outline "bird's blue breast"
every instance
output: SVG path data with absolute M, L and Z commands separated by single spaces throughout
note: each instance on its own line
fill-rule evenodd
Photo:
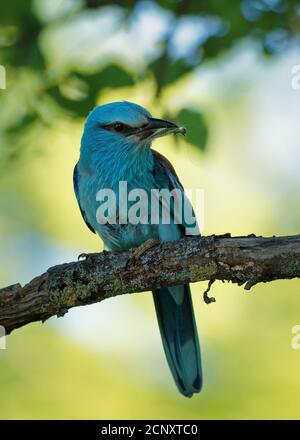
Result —
M 82 155 L 77 166 L 79 175 L 76 184 L 81 208 L 84 213 L 87 223 L 100 235 L 104 242 L 106 247 L 112 250 L 118 250 L 127 249 L 138 246 L 149 238 L 158 238 L 158 224 L 151 225 L 151 198 L 150 193 L 151 189 L 156 187 L 155 178 L 153 172 L 153 159 L 151 150 L 147 149 L 144 153 L 137 156 L 130 157 L 130 154 L 120 153 L 99 156 L 96 160 L 89 160 L 88 167 L 84 166 L 88 159 Z M 124 212 L 124 206 L 127 206 L 127 215 L 134 202 L 125 200 L 123 194 L 119 192 L 119 182 L 126 182 L 127 186 L 127 194 L 136 189 L 141 189 L 147 194 L 148 214 L 147 224 L 132 224 L 128 221 L 127 224 L 120 224 L 119 214 L 120 210 Z M 112 190 L 116 197 L 117 219 L 116 224 L 100 224 L 97 220 L 97 211 L 101 203 L 95 199 L 100 190 Z

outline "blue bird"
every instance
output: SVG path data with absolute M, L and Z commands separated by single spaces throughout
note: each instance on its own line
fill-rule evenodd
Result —
M 169 225 L 162 221 L 162 211 L 159 212 L 159 222 L 151 225 L 151 221 L 134 224 L 130 222 L 99 222 L 97 215 L 99 201 L 96 195 L 100 189 L 112 189 L 116 195 L 116 203 L 119 209 L 125 202 L 119 190 L 119 182 L 127 182 L 128 192 L 137 188 L 142 189 L 149 195 L 152 189 L 163 189 L 184 191 L 173 167 L 166 158 L 151 148 L 152 141 L 156 138 L 173 133 L 184 132 L 184 128 L 167 121 L 153 118 L 146 109 L 136 104 L 124 101 L 111 103 L 96 107 L 89 115 L 86 121 L 81 142 L 80 157 L 74 169 L 74 189 L 81 213 L 89 229 L 101 237 L 107 250 L 118 251 L 141 247 L 152 240 L 163 242 L 180 239 L 185 233 L 185 223 L 177 224 L 174 204 L 168 207 L 160 199 L 161 209 L 169 209 L 170 219 Z M 195 393 L 199 392 L 202 386 L 201 356 L 189 284 L 157 289 L 152 292 L 164 351 L 172 374 L 179 391 L 185 396 L 190 397 Z

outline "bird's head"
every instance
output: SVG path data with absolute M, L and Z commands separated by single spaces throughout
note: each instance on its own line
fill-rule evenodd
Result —
M 89 115 L 86 122 L 83 138 L 83 143 L 98 148 L 113 148 L 116 144 L 137 150 L 142 147 L 149 147 L 154 139 L 163 136 L 174 133 L 180 133 L 185 134 L 186 129 L 166 120 L 152 118 L 151 114 L 144 108 L 133 103 L 124 101 L 122 102 L 114 102 L 96 107 Z

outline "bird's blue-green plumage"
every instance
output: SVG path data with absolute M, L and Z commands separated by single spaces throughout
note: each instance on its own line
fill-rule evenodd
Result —
M 96 193 L 103 188 L 115 190 L 118 206 L 123 202 L 118 195 L 119 181 L 127 181 L 128 191 L 135 188 L 141 188 L 150 194 L 151 189 L 183 189 L 171 164 L 160 154 L 151 148 L 152 137 L 145 138 L 150 122 L 154 127 L 158 120 L 154 120 L 146 109 L 130 102 L 115 102 L 95 108 L 90 114 L 85 125 L 81 146 L 80 158 L 74 170 L 74 188 L 81 213 L 88 227 L 99 234 L 103 240 L 106 248 L 112 250 L 124 250 L 139 246 L 148 239 L 155 238 L 163 242 L 177 239 L 184 235 L 184 224 L 175 224 L 174 213 L 171 206 L 171 224 L 122 224 L 99 224 L 96 219 L 96 213 L 99 203 L 96 199 Z M 189 397 L 200 391 L 202 384 L 201 361 L 199 345 L 189 285 L 183 285 L 170 288 L 162 288 L 153 292 L 155 307 L 164 349 L 169 366 L 179 391 L 184 395 Z

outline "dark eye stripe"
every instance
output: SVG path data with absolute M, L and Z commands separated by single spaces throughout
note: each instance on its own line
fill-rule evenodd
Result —
M 136 127 L 132 127 L 127 125 L 122 122 L 118 122 L 118 121 L 113 123 L 107 124 L 99 124 L 99 128 L 105 129 L 106 130 L 111 131 L 122 134 L 127 135 L 129 135 L 133 133 L 139 129 Z
M 124 131 L 129 128 L 128 126 L 120 122 L 117 122 L 112 125 L 114 130 L 119 132 Z
M 99 124 L 99 128 L 103 128 L 107 130 L 116 130 L 114 131 L 130 129 L 131 127 L 121 122 L 113 122 L 115 123 L 103 124 Z

